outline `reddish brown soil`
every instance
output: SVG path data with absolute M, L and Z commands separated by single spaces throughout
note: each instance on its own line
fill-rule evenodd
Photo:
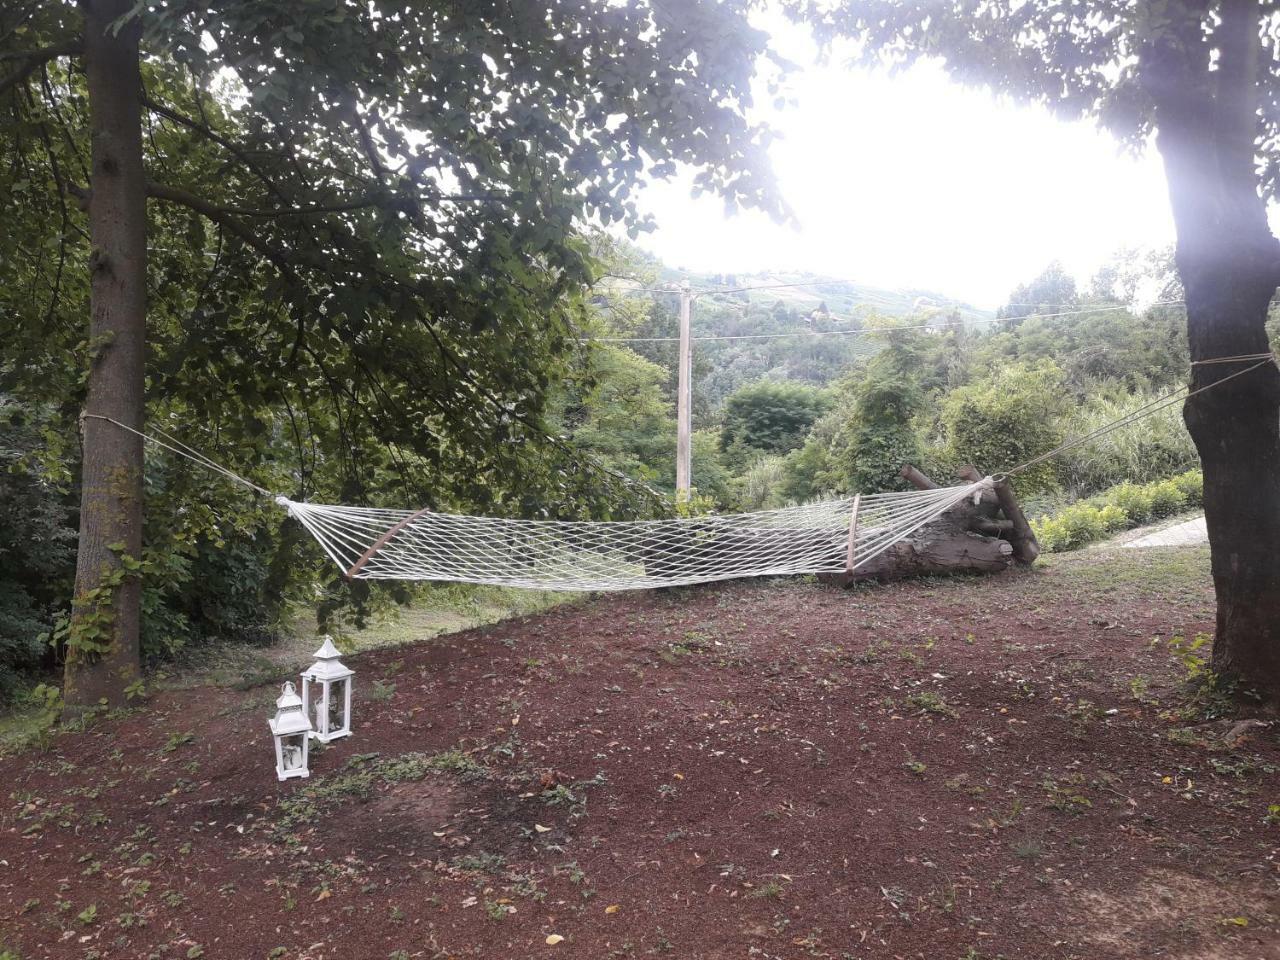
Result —
M 1232 748 L 1222 739 L 1233 723 L 1175 716 L 1185 705 L 1180 666 L 1156 638 L 1211 629 L 1211 600 L 1203 552 L 1075 558 L 1030 574 L 843 590 L 808 583 L 754 582 L 687 591 L 622 595 L 350 660 L 357 673 L 357 736 L 315 755 L 310 782 L 276 783 L 266 722 L 272 687 L 161 694 L 148 710 L 56 738 L 49 749 L 0 758 L 0 940 L 22 958 L 234 958 L 542 957 L 579 960 L 668 954 L 680 958 L 1280 958 L 1276 857 L 1280 827 L 1267 822 L 1269 804 L 1280 803 L 1280 747 L 1272 727 L 1251 727 Z M 406 752 L 450 757 L 429 771 L 389 765 Z

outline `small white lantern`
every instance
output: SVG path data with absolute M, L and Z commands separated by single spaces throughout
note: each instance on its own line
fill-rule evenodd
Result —
M 276 703 L 278 712 L 269 722 L 274 739 L 278 779 L 282 781 L 292 778 L 309 778 L 308 764 L 310 724 L 301 699 L 297 695 L 292 682 L 286 682 Z
M 351 735 L 351 704 L 353 672 L 339 661 L 340 653 L 330 637 L 326 636 L 323 645 L 314 655 L 316 660 L 302 675 L 302 696 L 303 708 L 310 717 L 314 711 L 313 737 L 324 744 Z M 313 686 L 318 687 L 313 693 Z

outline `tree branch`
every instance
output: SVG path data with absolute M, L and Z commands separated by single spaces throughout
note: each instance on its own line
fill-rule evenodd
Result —
M 183 189 L 153 182 L 147 182 L 147 196 L 191 209 L 219 225 L 242 240 L 279 269 L 291 281 L 296 283 L 299 279 L 288 254 L 276 249 L 261 239 L 224 208 L 211 203 L 192 193 Z
M 6 54 L 0 54 L 0 60 L 22 60 L 21 65 L 8 75 L 0 79 L 0 95 L 8 90 L 22 82 L 45 63 L 63 56 L 75 56 L 83 50 L 79 41 L 72 40 L 31 51 Z
M 422 202 L 483 202 L 511 199 L 501 194 L 429 194 L 419 197 L 402 197 L 383 191 L 377 191 L 348 200 L 305 207 L 294 206 L 293 201 L 274 180 L 267 175 L 238 145 L 213 129 L 206 123 L 187 116 L 144 95 L 142 102 L 146 108 L 209 139 L 223 147 L 260 179 L 271 193 L 289 206 L 276 209 L 223 208 L 224 212 L 238 216 L 258 218 L 275 218 L 287 216 L 304 216 L 345 212 L 377 206 L 415 207 Z M 367 139 L 367 131 L 361 126 L 363 137 Z M 370 140 L 366 147 L 373 149 Z M 376 151 L 370 159 L 376 160 Z
M 185 115 L 144 95 L 141 101 L 144 107 L 168 119 L 200 134 L 223 147 L 260 179 L 270 192 L 286 203 L 291 202 L 280 187 L 247 155 L 233 142 L 213 129 L 207 124 Z

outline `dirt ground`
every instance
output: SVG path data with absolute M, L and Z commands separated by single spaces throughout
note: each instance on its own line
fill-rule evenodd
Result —
M 868 958 L 937 960 L 1280 957 L 1277 848 L 1280 843 L 1280 746 L 1275 727 L 1228 708 L 1204 679 L 1193 637 L 1213 627 L 1206 552 L 1195 548 L 1086 554 L 998 577 L 864 587 L 849 591 L 801 581 L 757 581 L 670 592 L 623 594 L 349 659 L 356 672 L 356 736 L 314 754 L 311 780 L 277 783 L 266 721 L 277 688 L 205 687 L 159 694 L 148 708 L 0 759 L 0 957 L 39 958 L 556 958 Z

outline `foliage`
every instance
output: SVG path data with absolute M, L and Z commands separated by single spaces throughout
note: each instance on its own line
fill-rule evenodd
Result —
M 847 411 L 833 445 L 834 473 L 838 474 L 840 487 L 847 492 L 866 492 L 897 489 L 904 483 L 898 473 L 904 463 L 918 461 L 920 446 L 912 421 L 925 404 L 926 394 L 921 382 L 923 336 L 909 332 L 895 332 L 891 330 L 883 335 L 885 347 L 866 364 L 860 376 L 852 375 L 841 384 L 842 405 Z
M 765 380 L 739 389 L 726 400 L 721 431 L 721 448 L 731 460 L 747 461 L 757 454 L 784 454 L 801 446 L 807 433 L 829 405 L 829 398 L 820 390 L 797 383 Z
M 1061 476 L 1066 486 L 1078 494 L 1092 494 L 1124 478 L 1141 484 L 1187 470 L 1199 464 L 1195 448 L 1182 420 L 1180 405 L 1174 403 L 1131 424 L 1067 451 L 1061 459 Z M 1146 406 L 1163 393 L 1140 391 L 1132 394 L 1107 393 L 1091 396 L 1067 419 L 1067 436 L 1085 436 Z
M 775 456 L 759 456 L 738 481 L 738 490 L 737 503 L 740 509 L 747 511 L 771 509 L 785 505 L 784 486 L 786 471 L 783 457 Z
M 69 496 L 44 474 L 39 461 L 46 433 L 51 431 L 50 418 L 35 413 L 0 395 L 0 708 L 14 695 L 21 674 L 38 668 L 49 661 L 49 647 L 41 638 L 52 630 L 55 614 L 68 597 L 74 566 L 73 508 Z
M 673 488 L 675 432 L 674 413 L 661 388 L 667 372 L 627 348 L 606 343 L 585 351 L 576 360 L 568 376 L 554 392 L 548 419 L 580 448 L 591 452 L 601 463 L 636 480 L 651 485 Z
M 1038 314 L 1055 315 L 1069 311 L 1079 303 L 1075 281 L 1059 261 L 1052 261 L 1043 272 L 1029 283 L 1017 286 L 1012 293 L 1009 302 L 997 311 L 997 317 L 1006 318 L 1005 328 L 1010 329 L 1021 323 L 1023 318 Z
M 1130 525 L 1130 519 L 1121 508 L 1110 504 L 1100 507 L 1087 503 L 1078 503 L 1067 507 L 1053 517 L 1032 521 L 1032 526 L 1042 549 L 1046 552 L 1059 552 L 1079 548 Z
M 691 485 L 697 493 L 710 498 L 716 503 L 726 507 L 734 503 L 733 477 L 722 461 L 719 444 L 719 433 L 716 429 L 694 430 L 691 437 Z
M 698 189 L 781 214 L 765 158 L 766 133 L 746 119 L 758 70 L 774 69 L 742 3 L 552 5 L 535 17 L 522 5 L 492 5 L 460 15 L 447 5 L 320 1 L 302 16 L 289 4 L 166 2 L 136 5 L 112 29 L 142 35 L 143 146 L 148 177 L 147 417 L 265 486 L 299 498 L 421 506 L 533 517 L 648 516 L 663 505 L 643 484 L 609 465 L 658 470 L 608 449 L 601 464 L 584 452 L 626 414 L 570 363 L 602 267 L 585 235 L 588 224 L 620 224 L 633 234 L 651 225 L 633 203 L 634 185 L 690 167 Z M 89 94 L 81 52 L 84 19 L 72 3 L 18 4 L 0 13 L 0 194 L 13 214 L 0 238 L 0 388 L 56 418 L 62 434 L 70 435 L 100 343 L 85 342 L 91 250 L 82 199 L 90 195 Z M 167 651 L 210 632 L 267 635 L 279 603 L 255 613 L 254 599 L 273 586 L 283 600 L 311 590 L 323 557 L 271 510 L 246 509 L 239 491 L 206 488 L 165 455 L 148 468 L 148 557 L 130 558 L 146 571 L 147 647 Z M 347 586 L 334 576 L 322 584 L 322 617 L 354 603 L 358 620 L 377 596 L 367 584 Z M 580 438 L 561 436 L 557 418 L 583 397 L 601 407 Z M 654 372 L 616 353 L 610 358 L 642 382 Z M 204 582 L 228 593 L 215 610 Z M 556 406 L 565 384 L 578 395 Z
M 1051 360 L 1004 366 L 973 383 L 956 389 L 943 401 L 940 418 L 950 459 L 958 463 L 974 463 L 981 470 L 994 471 L 1010 469 L 1052 449 L 1064 439 L 1061 421 L 1068 409 L 1061 370 Z M 1057 464 L 1051 459 L 1019 474 L 1019 489 L 1032 492 L 1054 488 L 1057 478 Z
M 1119 385 L 1130 391 L 1146 391 L 1173 383 L 1185 376 L 1187 361 L 1185 323 L 1179 306 L 1155 306 L 1136 315 L 1126 305 L 1097 302 L 1080 305 L 1085 312 L 1072 316 L 1028 317 L 1011 331 L 996 331 L 976 344 L 974 362 L 980 366 L 1051 359 L 1062 367 L 1066 381 L 1080 395 L 1090 394 Z
M 1043 550 L 1047 552 L 1060 552 L 1079 548 L 1115 532 L 1167 517 L 1200 504 L 1203 496 L 1202 473 L 1198 470 L 1191 470 L 1165 480 L 1141 485 L 1127 482 L 1115 486 L 1099 495 L 1069 506 L 1053 515 L 1031 520 L 1032 527 Z

